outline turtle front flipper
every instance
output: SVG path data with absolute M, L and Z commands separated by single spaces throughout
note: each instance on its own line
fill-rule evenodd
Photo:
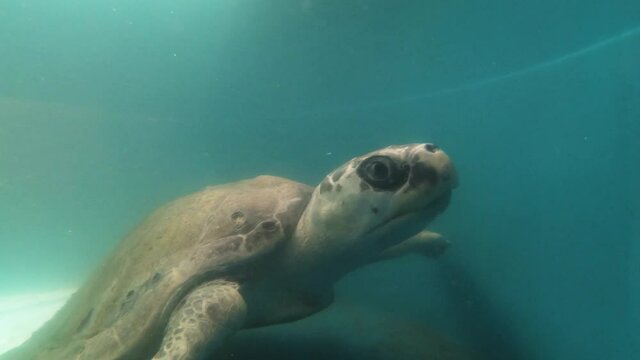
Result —
M 238 284 L 220 280 L 205 283 L 188 293 L 171 315 L 160 349 L 153 358 L 153 360 L 189 360 L 197 358 L 206 348 L 216 348 L 243 326 L 246 315 L 246 305 L 244 299 L 238 291 Z
M 384 260 L 388 260 L 410 254 L 419 254 L 434 258 L 438 257 L 443 254 L 450 245 L 450 241 L 440 234 L 426 230 L 423 230 L 417 234 L 383 251 L 380 255 L 377 261 Z

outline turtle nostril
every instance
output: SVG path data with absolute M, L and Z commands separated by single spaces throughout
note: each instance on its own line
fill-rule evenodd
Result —
M 433 153 L 440 149 L 439 148 L 437 145 L 428 143 L 424 145 L 427 151 Z

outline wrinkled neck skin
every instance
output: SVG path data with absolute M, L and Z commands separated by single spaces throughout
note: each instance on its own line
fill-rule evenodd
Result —
M 364 209 L 358 209 L 358 204 L 354 202 L 353 208 L 342 211 L 339 216 L 335 216 L 336 212 L 321 206 L 311 203 L 302 215 L 291 241 L 285 250 L 285 267 L 292 277 L 304 282 L 329 285 L 335 282 L 348 273 L 368 264 L 378 259 L 381 252 L 420 232 L 434 216 L 427 210 L 412 213 L 395 219 L 391 219 L 382 226 L 372 223 L 365 223 L 371 219 L 358 215 L 365 211 L 371 211 L 368 207 Z M 314 196 L 312 202 L 316 200 Z

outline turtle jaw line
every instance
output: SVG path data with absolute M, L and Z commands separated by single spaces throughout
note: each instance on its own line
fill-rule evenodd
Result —
M 423 206 L 411 210 L 398 212 L 383 222 L 371 228 L 369 234 L 376 232 L 380 229 L 385 227 L 393 222 L 402 222 L 412 217 L 417 218 L 413 221 L 424 221 L 425 225 L 432 220 L 439 214 L 445 211 L 448 205 L 451 194 L 450 190 L 439 195 Z
M 368 234 L 373 234 L 379 231 L 383 228 L 394 225 L 391 223 L 399 223 L 404 222 L 408 220 L 413 217 L 417 218 L 414 220 L 419 220 L 423 218 L 421 214 L 425 211 L 426 207 L 411 211 L 401 212 L 389 218 L 383 222 L 371 228 L 368 232 Z

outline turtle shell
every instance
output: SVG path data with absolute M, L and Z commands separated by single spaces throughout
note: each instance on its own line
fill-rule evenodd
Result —
M 290 238 L 314 188 L 287 179 L 269 176 L 261 176 L 256 178 L 212 187 L 170 202 L 154 212 L 126 237 L 109 257 L 72 297 L 58 313 L 25 344 L 9 355 L 13 359 L 116 359 L 151 357 L 160 341 L 170 313 L 184 296 L 196 286 L 210 280 L 224 278 L 240 282 L 256 273 L 274 251 Z

